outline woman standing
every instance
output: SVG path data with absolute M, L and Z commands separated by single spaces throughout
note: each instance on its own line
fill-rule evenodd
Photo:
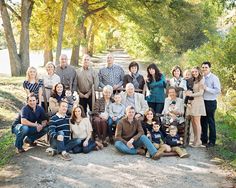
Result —
M 155 112 L 156 113 L 161 113 L 164 107 L 165 93 L 164 89 L 166 88 L 166 81 L 164 76 L 157 67 L 154 63 L 152 64 L 150 64 L 147 68 L 147 86 L 150 92 L 150 94 L 146 99 L 148 103 L 149 107 L 151 107 Z
M 88 153 L 93 150 L 95 149 L 98 150 L 103 148 L 103 145 L 97 141 L 95 143 L 95 141 L 91 139 L 93 129 L 92 128 L 89 118 L 87 118 L 81 105 L 74 107 L 72 111 L 72 115 L 70 121 L 70 128 L 72 133 L 72 137 L 81 139 L 81 145 L 77 146 L 74 148 L 74 152 L 77 153 L 83 152 L 84 153 Z
M 173 66 L 172 73 L 171 71 L 173 78 L 170 79 L 170 86 L 175 87 L 177 93 L 177 97 L 182 98 L 183 98 L 183 91 L 186 91 L 187 89 L 187 87 L 186 80 L 184 80 L 182 71 L 180 67 L 179 66 L 175 66 L 174 68 Z
M 108 146 L 108 143 L 106 142 L 107 130 L 108 126 L 107 123 L 108 117 L 108 113 L 109 109 L 108 108 L 109 106 L 113 101 L 112 97 L 111 99 L 112 92 L 113 94 L 113 89 L 110 85 L 106 85 L 103 89 L 103 97 L 99 99 L 95 102 L 93 118 L 93 123 L 94 129 L 95 129 L 98 136 L 99 141 L 101 140 L 104 147 Z
M 204 89 L 204 81 L 202 73 L 200 68 L 198 67 L 194 67 L 191 72 L 192 72 L 192 76 L 194 80 L 193 91 L 186 91 L 186 96 L 194 97 L 193 101 L 192 101 L 191 105 L 188 106 L 187 110 L 187 114 L 191 116 L 192 128 L 193 126 L 194 140 L 192 146 L 195 147 L 203 147 L 201 140 L 201 125 L 200 120 L 201 116 L 206 116 L 206 114 L 203 97 Z
M 45 67 L 47 72 L 48 73 L 42 76 L 43 82 L 43 83 L 45 90 L 43 89 L 42 106 L 44 107 L 48 107 L 49 103 L 50 102 L 48 102 L 51 95 L 52 90 L 54 85 L 58 83 L 60 83 L 60 77 L 56 74 L 55 73 L 55 64 L 54 66 L 53 62 L 48 62 Z M 43 100 L 46 99 L 46 101 Z M 44 103 L 47 102 L 47 104 Z
M 139 89 L 143 90 L 145 82 L 143 76 L 138 73 L 139 69 L 139 66 L 137 62 L 134 61 L 129 64 L 129 71 L 130 71 L 128 75 L 127 73 L 124 77 L 123 83 L 123 87 L 125 88 L 127 83 L 132 83 L 134 85 L 135 89 Z
M 42 88 L 43 82 L 38 77 L 37 69 L 34 67 L 29 67 L 26 72 L 26 79 L 23 83 L 23 88 L 25 89 L 27 96 L 31 93 L 34 93 L 37 97 L 39 106 L 41 106 L 42 92 Z

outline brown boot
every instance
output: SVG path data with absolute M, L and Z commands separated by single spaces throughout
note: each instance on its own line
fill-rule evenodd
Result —
M 152 159 L 156 160 L 160 159 L 160 158 L 166 149 L 164 148 L 166 147 L 160 147 L 156 153 L 156 154 L 152 156 Z
M 145 150 L 141 148 L 138 148 L 137 150 L 137 154 L 141 155 L 145 155 Z

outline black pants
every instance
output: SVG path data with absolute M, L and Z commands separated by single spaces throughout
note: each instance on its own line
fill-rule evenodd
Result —
M 204 100 L 206 112 L 206 116 L 202 116 L 201 119 L 202 132 L 201 137 L 202 143 L 208 143 L 208 125 L 209 127 L 209 143 L 215 144 L 216 140 L 216 135 L 215 118 L 215 113 L 217 106 L 217 100 L 211 101 Z
M 87 107 L 88 105 L 91 112 L 92 110 L 92 95 L 90 95 L 89 98 L 80 98 L 79 103 L 79 104 L 83 106 L 85 113 L 86 115 L 87 111 Z

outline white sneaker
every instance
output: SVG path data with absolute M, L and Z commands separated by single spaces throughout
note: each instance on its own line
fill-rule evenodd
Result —
M 57 151 L 56 153 L 56 150 L 50 147 L 46 149 L 46 151 L 48 154 L 48 156 L 52 156 L 56 155 Z

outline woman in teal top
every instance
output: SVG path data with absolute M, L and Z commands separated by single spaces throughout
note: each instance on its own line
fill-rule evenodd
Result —
M 165 95 L 166 82 L 165 77 L 160 71 L 154 63 L 151 63 L 147 68 L 147 86 L 150 92 L 150 94 L 146 99 L 150 108 L 151 108 L 156 112 L 154 113 L 159 113 L 161 114 L 164 107 Z

